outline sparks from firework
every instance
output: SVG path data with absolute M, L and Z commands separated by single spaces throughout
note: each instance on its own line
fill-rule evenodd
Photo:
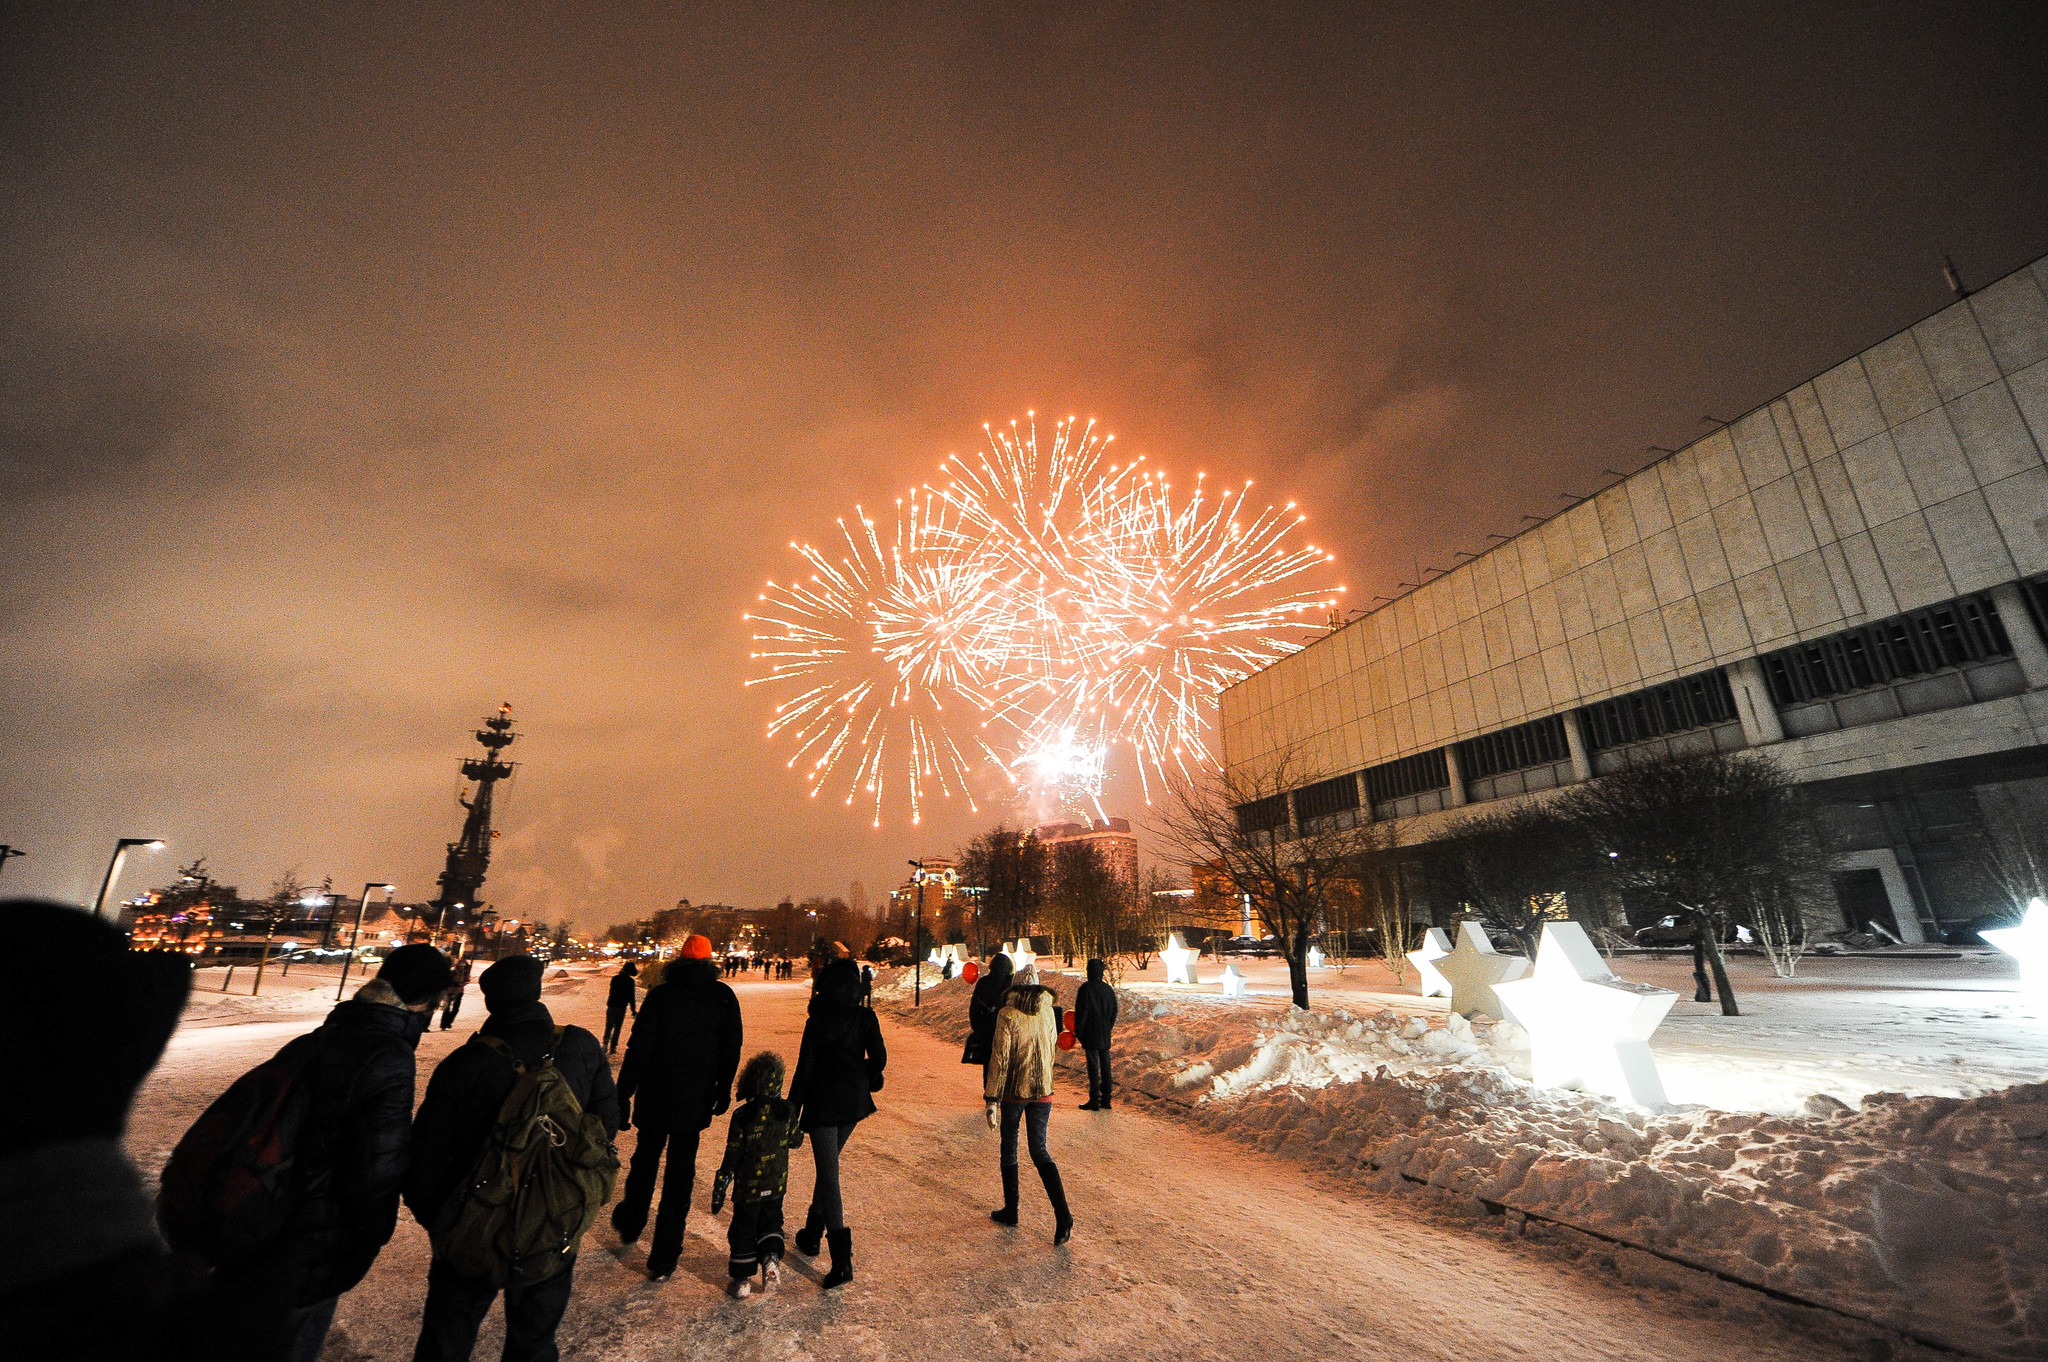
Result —
M 1099 806 L 1103 765 L 1114 742 L 1132 746 L 1147 801 L 1155 776 L 1209 764 L 1207 729 L 1216 691 L 1300 646 L 1325 628 L 1332 593 L 1286 585 L 1332 556 L 1285 540 L 1302 519 L 1293 506 L 1245 514 L 1251 485 L 1212 498 L 1203 479 L 1178 507 L 1165 477 L 1131 463 L 1107 462 L 1113 438 L 1068 418 L 1042 444 L 1032 413 L 1022 426 L 986 427 L 987 447 L 941 463 L 948 480 L 900 503 L 893 547 L 885 552 L 872 520 L 841 529 L 849 551 L 835 564 L 807 545 L 796 547 L 813 569 L 809 584 L 770 585 L 765 613 L 768 674 L 753 679 L 805 687 L 776 709 L 769 735 L 793 734 L 813 792 L 848 778 L 848 802 L 871 795 L 876 827 L 891 789 L 907 794 L 914 823 L 931 792 L 972 798 L 974 768 L 981 764 L 1049 800 Z

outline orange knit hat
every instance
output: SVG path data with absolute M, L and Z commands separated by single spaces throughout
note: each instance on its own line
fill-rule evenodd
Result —
M 708 938 L 700 934 L 693 934 L 687 938 L 681 949 L 681 957 L 686 959 L 709 960 L 713 954 L 712 945 Z

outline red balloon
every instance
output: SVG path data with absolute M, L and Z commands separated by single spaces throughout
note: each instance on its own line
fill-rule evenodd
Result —
M 961 966 L 960 977 L 965 981 L 971 983 L 976 981 L 981 970 L 978 964 L 972 961 L 967 961 Z
M 1057 1045 L 1062 1051 L 1071 1050 L 1077 1046 L 1077 1040 L 1075 1033 L 1071 1030 L 1064 1030 L 1058 1035 Z

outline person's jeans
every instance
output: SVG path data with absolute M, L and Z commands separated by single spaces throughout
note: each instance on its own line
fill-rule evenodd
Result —
M 607 1007 L 603 1041 L 603 1045 L 607 1052 L 615 1052 L 620 1039 L 627 1010 L 625 1006 Z
M 288 1362 L 318 1362 L 339 1301 L 337 1296 L 291 1310 L 288 1322 Z
M 453 989 L 446 994 L 440 1020 L 440 1030 L 451 1029 L 462 1004 L 462 989 Z
M 1110 1051 L 1105 1047 L 1100 1049 L 1084 1047 L 1089 1081 L 1090 1100 L 1098 1105 L 1109 1105 L 1111 1098 Z
M 466 1362 L 472 1355 L 479 1329 L 499 1289 L 449 1272 L 438 1266 L 430 1269 L 419 1337 L 413 1355 L 414 1362 Z M 558 1273 L 539 1284 L 505 1287 L 505 1338 L 501 1362 L 557 1362 L 560 1353 L 554 1338 L 571 1295 L 574 1259 Z
M 781 1260 L 784 1253 L 783 1218 L 783 1197 L 778 1196 L 763 1200 L 735 1201 L 728 1239 L 730 1249 L 728 1271 L 732 1278 L 741 1279 L 753 1276 L 765 1262 Z
M 680 1256 L 691 1205 L 701 1132 L 695 1129 L 669 1132 L 641 1129 L 631 1158 L 625 1189 L 614 1219 L 636 1228 L 644 1227 L 660 1171 L 661 1197 L 648 1258 L 648 1270 L 660 1276 L 672 1272 Z M 659 1170 L 665 1148 L 667 1157 L 666 1171 Z
M 812 1145 L 816 1174 L 813 1197 L 807 1217 L 807 1226 L 821 1230 L 843 1230 L 845 1226 L 840 1180 L 840 1160 L 846 1143 L 855 1129 L 853 1123 L 808 1132 Z
M 1018 1165 L 1018 1132 L 1020 1123 L 1025 1127 L 1030 1158 L 1034 1166 L 1042 1170 L 1054 1163 L 1047 1146 L 1047 1137 L 1051 1107 L 1050 1102 L 1005 1102 L 1001 1109 L 1001 1167 L 1015 1169 Z

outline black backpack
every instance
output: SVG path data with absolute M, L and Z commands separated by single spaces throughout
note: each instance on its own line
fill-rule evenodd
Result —
M 272 1058 L 245 1074 L 208 1107 L 177 1144 L 162 1174 L 155 1215 L 167 1243 L 175 1251 L 199 1254 L 224 1271 L 249 1263 L 279 1236 L 297 1205 L 303 1188 L 297 1164 L 311 1107 L 311 1072 L 320 1051 L 315 1035 L 293 1041 Z

